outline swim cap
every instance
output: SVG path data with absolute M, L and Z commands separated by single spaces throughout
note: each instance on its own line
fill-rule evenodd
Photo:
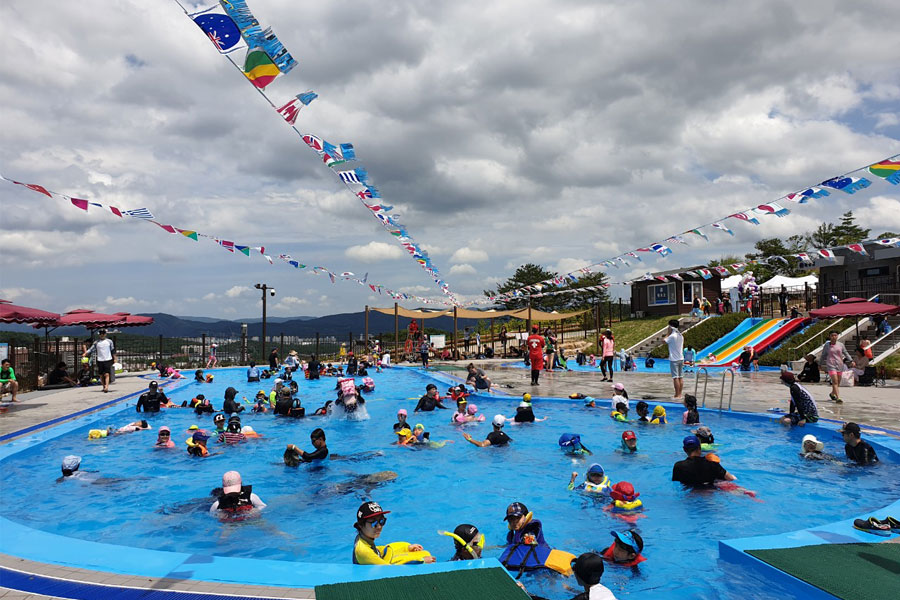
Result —
M 478 529 L 474 525 L 468 524 L 461 524 L 454 529 L 453 533 L 461 539 L 470 544 L 478 534 Z M 464 545 L 454 538 L 454 543 L 457 549 L 461 548 Z
M 244 426 L 241 431 L 245 434 L 251 434 L 255 433 L 255 431 L 252 427 L 248 425 L 249 426 Z
M 408 414 L 406 409 L 400 408 L 402 409 L 399 409 L 397 414 L 400 415 L 407 416 L 407 414 Z
M 664 407 L 658 405 L 654 408 L 653 413 L 652 413 L 654 417 L 665 416 L 666 414 Z
M 506 419 L 504 415 L 500 414 L 494 416 L 492 420 L 492 424 L 496 427 L 503 427 L 505 423 Z
M 214 416 L 214 422 L 223 421 L 225 420 L 225 415 L 221 413 L 219 413 Z
M 475 415 L 477 412 L 477 406 L 473 404 L 472 405 L 468 405 L 467 410 L 468 414 L 471 415 Z
M 530 393 L 524 393 L 522 397 L 524 403 L 525 402 L 531 402 L 531 399 L 532 397 Z
M 617 391 L 624 391 L 625 387 L 621 382 L 616 382 L 613 387 Z
M 69 455 L 64 457 L 62 461 L 61 468 L 64 473 L 67 471 L 72 472 L 76 471 L 80 468 L 81 457 L 76 455 Z
M 90 358 L 88 357 L 82 357 L 81 361 L 83 365 L 84 364 L 88 364 L 90 360 Z
M 274 380 L 274 384 L 277 385 L 281 383 L 283 383 L 283 379 L 279 378 L 277 378 Z
M 416 423 L 414 427 L 414 430 L 420 430 L 418 429 L 424 430 L 424 425 L 420 423 Z

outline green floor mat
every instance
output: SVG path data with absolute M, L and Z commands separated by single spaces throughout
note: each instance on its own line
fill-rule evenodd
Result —
M 900 543 L 856 543 L 852 544 L 827 544 L 781 549 L 746 550 L 747 553 L 772 566 L 844 600 L 895 600 L 900 597 Z
M 316 600 L 483 600 L 488 598 L 492 600 L 529 600 L 528 595 L 518 587 L 514 580 L 502 568 L 472 569 L 403 577 L 395 577 L 376 580 L 318 586 L 315 589 Z

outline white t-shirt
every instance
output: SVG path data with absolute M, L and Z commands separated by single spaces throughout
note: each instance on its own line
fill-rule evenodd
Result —
M 630 411 L 630 404 L 629 399 L 617 393 L 612 397 L 611 402 L 611 408 L 615 410 L 617 403 L 622 403 L 626 405 L 626 409 Z
M 610 589 L 601 584 L 596 584 L 590 587 L 588 598 L 591 600 L 617 600 Z
M 97 361 L 108 361 L 113 360 L 114 346 L 113 341 L 109 338 L 98 340 L 94 343 L 94 348 L 96 352 L 96 357 Z
M 673 331 L 664 339 L 669 349 L 669 361 L 684 361 L 683 352 L 684 337 L 677 329 L 673 329 Z

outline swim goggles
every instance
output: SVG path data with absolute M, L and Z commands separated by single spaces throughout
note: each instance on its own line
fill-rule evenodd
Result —
M 383 526 L 387 523 L 387 518 L 383 516 L 378 519 L 375 519 L 367 520 L 364 522 L 374 527 L 377 526 Z

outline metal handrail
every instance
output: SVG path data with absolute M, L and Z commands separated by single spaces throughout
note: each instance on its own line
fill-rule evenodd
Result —
M 900 342 L 900 341 L 894 344 L 894 345 L 877 356 L 875 356 L 869 364 L 873 366 L 894 352 Z M 900 331 L 900 327 L 898 327 L 872 342 L 870 347 L 874 349 L 877 344 L 896 334 Z
M 723 372 L 721 384 L 720 394 L 720 398 L 719 411 L 721 411 L 724 400 L 724 391 L 726 375 L 729 374 L 731 375 L 731 384 L 730 388 L 729 397 L 728 409 L 730 412 L 732 407 L 733 393 L 734 381 L 735 379 L 734 372 L 732 369 L 728 369 Z
M 694 396 L 697 397 L 697 393 L 699 386 L 699 377 L 701 370 L 705 375 L 704 384 L 704 388 L 701 407 L 705 408 L 705 402 L 706 396 L 709 377 L 709 373 L 707 367 L 701 367 L 696 370 L 695 385 Z

